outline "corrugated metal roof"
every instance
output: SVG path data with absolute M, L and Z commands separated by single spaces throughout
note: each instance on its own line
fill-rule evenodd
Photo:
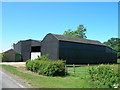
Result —
M 67 36 L 62 35 L 52 34 L 54 36 L 59 40 L 63 41 L 67 41 L 80 43 L 91 44 L 99 45 L 106 46 L 105 44 L 104 44 L 99 41 L 95 40 L 84 39 L 82 38 L 78 38 Z

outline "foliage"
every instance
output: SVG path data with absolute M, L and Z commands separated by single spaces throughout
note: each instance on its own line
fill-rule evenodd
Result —
M 117 54 L 120 59 L 120 38 L 110 38 L 108 41 L 104 42 L 104 44 L 117 51 L 118 53 Z
M 47 55 L 43 55 L 40 57 L 39 57 L 36 59 L 34 60 L 49 60 L 48 57 L 48 53 Z
M 117 51 L 120 51 L 120 38 L 111 38 L 107 41 L 103 43 L 108 46 Z
M 57 61 L 46 59 L 48 58 L 44 56 L 42 57 L 34 60 L 27 60 L 26 63 L 26 69 L 29 70 L 34 71 L 32 72 L 37 72 L 39 74 L 47 76 L 60 76 L 65 75 L 65 62 L 62 60 L 57 60 Z M 42 59 L 43 58 L 43 61 Z
M 31 60 L 27 60 L 26 63 L 26 69 L 29 70 L 33 71 L 33 67 L 32 69 L 34 63 L 35 62 Z
M 6 58 L 6 54 L 4 53 L 0 53 L 0 59 L 5 59 Z
M 79 25 L 77 28 L 77 30 L 73 31 L 70 30 L 72 29 L 68 29 L 68 31 L 65 31 L 63 35 L 68 36 L 76 37 L 81 38 L 87 38 L 85 34 L 86 34 L 86 29 L 83 25 Z
M 39 69 L 38 73 L 42 75 L 49 76 L 61 76 L 65 75 L 65 63 L 62 62 L 64 61 L 59 60 L 57 61 L 41 61 L 40 64 L 41 62 L 41 67 Z
M 94 86 L 97 88 L 116 88 L 120 87 L 119 84 L 119 80 L 120 80 L 118 71 L 113 68 L 109 66 L 101 66 L 103 65 L 99 66 L 96 68 L 91 68 L 89 69 L 89 73 L 91 76 L 92 81 L 94 82 Z

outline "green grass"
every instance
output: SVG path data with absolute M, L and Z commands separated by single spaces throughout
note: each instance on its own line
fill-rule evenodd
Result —
M 117 59 L 117 63 L 120 64 L 120 59 Z
M 16 75 L 24 79 L 35 88 L 90 88 L 91 86 L 89 81 L 89 77 L 87 77 L 88 76 L 90 75 L 86 75 L 86 76 L 86 78 L 84 74 L 77 75 L 79 74 L 75 73 L 77 74 L 69 73 L 69 75 L 62 77 L 45 77 L 33 76 L 29 74 L 21 72 L 16 70 L 16 67 L 5 65 L 3 65 L 3 68 L 8 71 L 11 72 L 11 73 Z
M 3 68 L 8 71 L 24 79 L 35 88 L 93 88 L 91 81 L 90 76 L 88 72 L 88 70 L 90 67 L 94 67 L 95 68 L 99 66 L 100 65 L 92 66 L 75 66 L 75 74 L 74 72 L 74 68 L 69 66 L 70 67 L 67 67 L 68 74 L 67 76 L 57 77 L 47 77 L 33 76 L 29 74 L 22 72 L 16 70 L 17 67 L 10 66 L 6 65 L 3 65 Z M 116 69 L 117 71 L 118 67 L 118 64 L 102 64 L 104 65 L 108 65 Z M 26 67 L 21 67 L 24 68 Z

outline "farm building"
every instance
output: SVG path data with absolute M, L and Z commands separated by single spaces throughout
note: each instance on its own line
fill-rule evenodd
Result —
M 49 33 L 49 34 L 46 35 L 42 41 L 36 40 L 32 40 L 32 39 L 20 41 L 18 43 L 14 44 L 14 51 L 15 51 L 20 54 L 21 54 L 21 61 L 25 61 L 29 59 L 33 59 L 37 57 L 38 56 L 44 55 L 48 54 L 49 59 L 56 60 L 60 59 L 67 60 L 65 61 L 69 64 L 82 64 L 95 63 L 93 64 L 100 63 L 116 63 L 117 61 L 117 55 L 116 51 L 115 51 L 107 46 L 98 41 L 85 39 L 81 38 L 67 37 L 69 36 L 58 35 Z
M 5 53 L 5 57 L 1 60 L 5 62 L 6 61 L 10 62 L 14 61 L 18 62 L 16 61 L 21 61 L 21 55 L 12 49 L 9 50 L 4 52 Z
M 35 40 L 30 39 L 26 40 L 22 40 L 17 43 L 13 45 L 14 50 L 20 54 L 21 54 L 21 58 L 22 56 L 21 61 L 25 61 L 29 59 L 34 59 L 35 56 L 36 55 L 41 56 L 40 55 L 40 50 L 41 46 L 40 48 L 41 45 L 41 41 L 39 40 Z M 35 54 L 35 55 L 34 55 L 34 54 Z
M 61 35 L 51 34 L 47 34 L 43 40 L 42 39 L 41 46 L 41 51 L 42 55 L 49 54 L 49 58 L 55 60 L 61 59 L 66 60 L 67 63 L 70 64 L 81 64 L 85 63 L 83 64 L 92 63 L 94 64 L 99 63 L 116 63 L 117 61 L 117 54 L 115 50 L 114 52 L 114 50 L 110 48 L 98 41 L 85 39 L 81 38 L 75 38 Z

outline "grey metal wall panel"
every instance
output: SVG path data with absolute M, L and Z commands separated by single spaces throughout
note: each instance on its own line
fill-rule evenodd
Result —
M 49 34 L 43 39 L 43 40 L 41 44 L 42 44 L 41 47 L 41 54 L 44 55 L 48 54 L 50 59 L 56 60 L 59 59 L 58 56 L 58 41 L 53 35 Z
M 89 63 L 112 63 L 116 62 L 116 54 L 115 52 L 110 50 L 108 47 L 95 45 L 89 44 L 83 44 L 71 42 L 61 41 L 59 43 L 59 58 L 62 59 L 67 60 L 67 63 L 71 64 L 75 63 L 73 64 Z

